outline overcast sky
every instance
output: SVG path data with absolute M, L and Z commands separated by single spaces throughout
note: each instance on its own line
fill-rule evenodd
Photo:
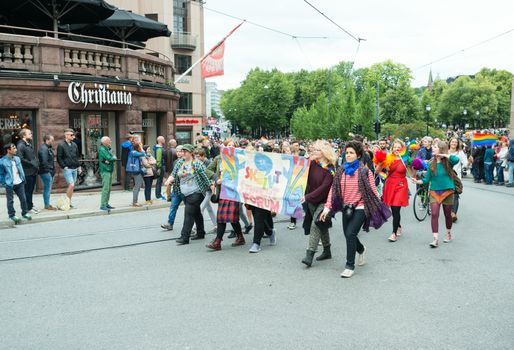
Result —
M 355 57 L 355 68 L 364 67 L 389 59 L 406 65 L 413 70 L 413 86 L 426 85 L 431 67 L 435 78 L 438 74 L 443 79 L 451 76 L 476 73 L 482 67 L 502 69 L 514 72 L 514 31 L 484 44 L 423 68 L 419 67 L 508 31 L 514 29 L 514 0 L 471 1 L 457 0 L 442 0 L 420 1 L 416 0 L 358 1 L 336 0 L 308 0 L 315 6 L 356 37 L 365 38 L 356 56 L 357 42 L 323 17 L 302 0 L 207 0 L 204 13 L 205 23 L 205 47 L 207 51 L 240 22 L 209 10 L 213 9 L 297 36 L 323 36 L 331 39 L 295 39 L 246 23 L 227 40 L 225 51 L 225 76 L 207 79 L 217 82 L 220 89 L 237 88 L 250 69 L 257 66 L 266 69 L 277 68 L 284 72 L 296 71 L 302 68 L 312 69 L 329 67 L 342 60 L 351 61 Z

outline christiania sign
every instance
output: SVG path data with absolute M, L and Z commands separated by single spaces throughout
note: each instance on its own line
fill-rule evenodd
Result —
M 85 109 L 88 104 L 97 104 L 101 107 L 104 105 L 132 105 L 132 96 L 131 92 L 126 91 L 126 87 L 114 86 L 112 87 L 107 84 L 94 84 L 89 87 L 85 83 L 75 82 L 71 82 L 68 88 L 68 96 L 71 102 L 76 103 L 74 104 L 82 103 Z

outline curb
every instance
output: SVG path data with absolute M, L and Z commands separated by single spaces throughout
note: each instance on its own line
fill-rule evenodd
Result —
M 133 207 L 123 207 L 110 211 L 102 211 L 100 210 L 87 212 L 66 214 L 44 217 L 33 217 L 33 219 L 29 221 L 24 221 L 20 224 L 16 225 L 10 221 L 0 221 L 0 229 L 9 228 L 15 228 L 16 226 L 25 225 L 48 222 L 82 218 L 88 217 L 103 216 L 119 214 L 142 211 L 161 209 L 165 208 L 169 208 L 169 203 L 162 203 L 149 206 L 143 206 L 139 208 Z

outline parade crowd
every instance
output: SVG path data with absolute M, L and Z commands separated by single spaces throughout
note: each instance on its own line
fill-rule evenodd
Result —
M 500 136 L 495 146 L 472 147 L 468 138 L 449 131 L 447 139 L 433 139 L 428 136 L 421 139 L 383 139 L 371 141 L 355 134 L 350 141 L 331 140 L 302 141 L 287 139 L 268 139 L 264 137 L 256 140 L 229 138 L 220 141 L 201 136 L 194 144 L 178 145 L 174 138 L 167 143 L 163 136 L 158 137 L 155 145 L 143 145 L 137 135 L 130 133 L 121 145 L 121 166 L 124 173 L 123 187 L 133 193 L 131 206 L 140 207 L 139 194 L 144 186 L 145 205 L 151 205 L 154 199 L 171 202 L 167 222 L 160 226 L 165 230 L 174 230 L 176 216 L 180 203 L 184 204 L 184 217 L 177 245 L 187 245 L 192 240 L 203 240 L 206 235 L 203 214 L 207 210 L 216 237 L 206 246 L 211 250 L 221 250 L 228 223 L 233 229 L 227 238 L 233 238 L 232 247 L 246 245 L 245 236 L 253 230 L 253 240 L 248 252 L 257 254 L 262 248 L 262 239 L 267 238 L 271 247 L 277 243 L 277 233 L 274 227 L 275 213 L 263 208 L 220 198 L 222 179 L 220 150 L 224 147 L 243 148 L 248 151 L 281 153 L 309 158 L 310 162 L 306 189 L 301 201 L 304 212 L 302 228 L 309 237 L 305 255 L 301 262 L 311 268 L 320 243 L 323 251 L 314 260 L 321 261 L 332 258 L 330 235 L 332 220 L 338 212 L 342 212 L 342 223 L 346 244 L 346 264 L 341 276 L 347 278 L 354 274 L 355 266 L 365 265 L 366 247 L 357 236 L 361 230 L 378 229 L 392 217 L 389 242 L 397 242 L 402 236 L 401 208 L 409 206 L 409 182 L 428 188 L 432 237 L 429 246 L 436 249 L 439 245 L 439 215 L 444 216 L 445 234 L 442 242 L 449 243 L 453 240 L 452 226 L 458 219 L 459 199 L 462 192 L 462 177 L 470 169 L 476 183 L 503 185 L 514 188 L 514 139 L 509 141 L 506 135 Z M 33 195 L 38 175 L 43 185 L 44 210 L 74 209 L 73 194 L 80 166 L 80 152 L 74 140 L 74 129 L 64 130 L 64 140 L 55 147 L 53 135 L 45 135 L 41 146 L 37 150 L 32 143 L 32 131 L 22 128 L 18 144 L 9 144 L 4 147 L 5 156 L 0 159 L 0 186 L 5 187 L 9 219 L 18 224 L 22 219 L 29 220 L 42 209 L 34 207 Z M 115 209 L 109 202 L 112 185 L 113 172 L 118 158 L 114 155 L 110 138 L 103 136 L 98 152 L 99 171 L 102 182 L 99 210 L 108 211 Z M 56 171 L 55 158 L 67 184 L 65 202 L 51 205 L 52 187 Z M 17 216 L 14 206 L 14 194 L 20 199 L 21 218 Z M 297 229 L 297 218 L 291 217 L 288 229 Z M 504 171 L 508 171 L 507 182 Z

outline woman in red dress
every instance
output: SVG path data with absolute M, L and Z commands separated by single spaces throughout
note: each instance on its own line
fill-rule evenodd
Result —
M 383 190 L 383 202 L 391 208 L 393 219 L 393 232 L 389 238 L 389 242 L 396 242 L 402 232 L 400 212 L 401 207 L 405 207 L 409 205 L 409 195 L 408 184 L 406 176 L 408 170 L 400 155 L 401 150 L 406 146 L 401 140 L 398 139 L 393 142 L 392 149 L 392 153 L 388 155 L 384 165 L 387 169 L 388 173 Z

